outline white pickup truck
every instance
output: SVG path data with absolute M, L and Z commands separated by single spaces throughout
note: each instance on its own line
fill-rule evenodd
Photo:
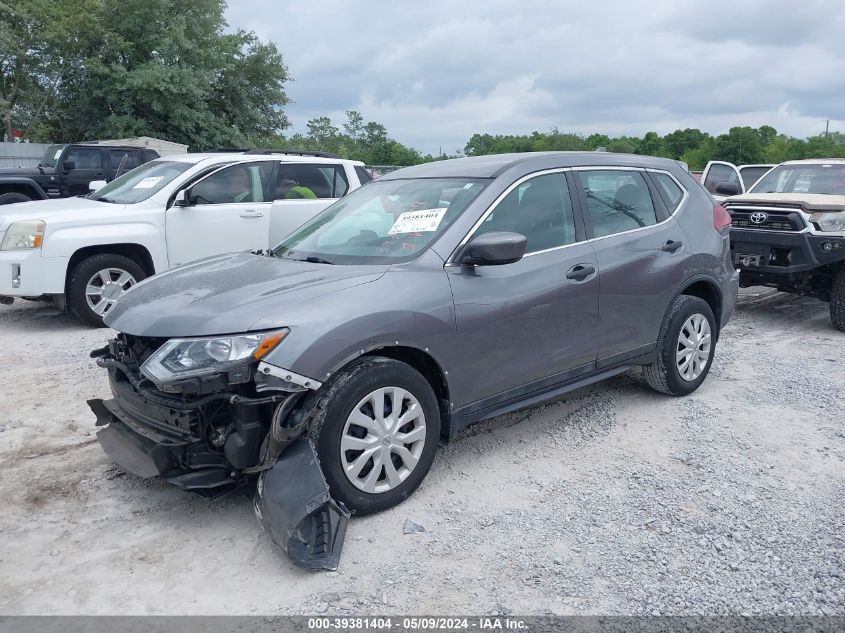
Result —
M 0 210 L 0 303 L 10 303 L 16 298 L 51 300 L 91 325 L 102 325 L 102 317 L 125 290 L 150 275 L 208 256 L 233 251 L 269 248 L 340 197 L 372 179 L 362 163 L 320 153 L 254 151 L 175 155 L 148 162 L 109 183 L 92 181 L 90 196 L 7 205 Z

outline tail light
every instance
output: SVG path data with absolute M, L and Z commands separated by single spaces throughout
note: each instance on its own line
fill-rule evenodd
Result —
M 713 208 L 713 225 L 715 229 L 721 232 L 725 232 L 731 225 L 732 219 L 727 210 L 720 205 L 715 205 Z

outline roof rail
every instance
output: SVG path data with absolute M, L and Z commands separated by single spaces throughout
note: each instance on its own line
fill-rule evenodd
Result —
M 337 154 L 327 152 L 292 149 L 252 149 L 244 152 L 244 153 L 250 155 L 261 155 L 280 154 L 289 155 L 308 156 L 326 158 L 340 159 L 341 157 Z
M 248 153 L 251 151 L 246 148 L 241 148 L 225 147 L 223 148 L 216 148 L 207 150 L 203 150 L 198 153 Z

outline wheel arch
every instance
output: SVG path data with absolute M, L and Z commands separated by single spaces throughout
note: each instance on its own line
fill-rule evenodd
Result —
M 113 244 L 107 244 L 88 246 L 77 249 L 70 257 L 66 271 L 65 280 L 65 286 L 67 290 L 67 284 L 70 278 L 70 273 L 80 262 L 88 257 L 98 254 L 115 254 L 124 256 L 129 258 L 136 262 L 144 271 L 149 277 L 155 274 L 155 265 L 151 254 L 145 246 L 134 243 L 115 243 Z
M 44 199 L 49 198 L 38 183 L 31 179 L 23 178 L 16 178 L 14 179 L 0 179 L 0 195 L 8 193 L 18 193 L 29 196 L 34 200 Z
M 698 297 L 707 302 L 713 312 L 714 318 L 716 322 L 716 340 L 718 340 L 722 324 L 722 298 L 720 288 L 716 280 L 711 277 L 704 275 L 699 275 L 685 281 L 677 293 L 677 296 L 685 295 Z
M 450 393 L 448 379 L 448 373 L 429 351 L 409 345 L 400 345 L 393 344 L 373 346 L 350 358 L 347 358 L 331 371 L 332 376 L 356 359 L 364 357 L 385 357 L 402 362 L 410 366 L 420 373 L 432 387 L 439 405 L 441 420 L 441 435 L 450 436 Z

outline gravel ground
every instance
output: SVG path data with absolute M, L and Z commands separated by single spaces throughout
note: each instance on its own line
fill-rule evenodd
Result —
M 0 614 L 468 614 L 845 614 L 845 335 L 830 328 L 825 303 L 757 289 L 743 292 L 739 313 L 723 333 L 710 377 L 696 394 L 679 400 L 650 392 L 632 372 L 559 401 L 481 423 L 440 449 L 431 473 L 410 501 L 380 515 L 351 521 L 339 572 L 311 573 L 295 568 L 259 528 L 246 495 L 232 495 L 213 504 L 155 481 L 141 481 L 110 464 L 95 441 L 93 419 L 84 400 L 108 395 L 105 376 L 86 355 L 110 336 L 109 331 L 87 329 L 49 307 L 24 302 L 0 307 L 0 508 Z M 408 520 L 425 530 L 405 535 Z

